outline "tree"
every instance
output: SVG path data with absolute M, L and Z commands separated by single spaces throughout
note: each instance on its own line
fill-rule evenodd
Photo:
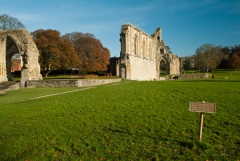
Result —
M 62 54 L 61 53 L 60 62 L 60 69 L 64 71 L 64 75 L 67 69 L 78 68 L 80 67 L 81 63 L 81 62 L 71 43 L 68 39 L 62 39 L 62 44 L 60 46 L 60 50 Z
M 240 45 L 237 45 L 231 48 L 231 53 L 230 51 L 229 57 L 227 61 L 227 65 L 228 63 L 227 67 L 233 69 L 240 69 Z
M 110 53 L 108 49 L 104 47 L 103 47 L 102 43 L 91 34 L 89 33 L 84 34 L 79 32 L 75 32 L 71 33 L 68 33 L 63 36 L 63 37 L 68 39 L 72 42 L 73 46 L 79 57 L 81 61 L 82 62 L 80 67 L 82 71 L 88 72 L 105 71 L 107 70 L 107 66 L 109 63 Z
M 55 30 L 43 30 L 39 29 L 41 30 L 37 30 L 32 33 L 33 37 L 34 40 L 39 50 L 40 54 L 39 60 L 40 62 L 41 69 L 44 73 L 44 77 L 45 75 L 47 77 L 49 73 L 53 70 L 64 70 L 78 66 L 79 66 L 80 62 L 78 57 L 72 45 L 69 40 L 61 38 L 60 36 L 60 32 L 59 32 Z
M 189 56 L 188 56 L 184 58 L 183 61 L 183 69 L 186 70 L 192 70 L 193 68 L 193 58 Z
M 77 45 L 77 40 L 82 37 L 90 37 L 95 38 L 95 36 L 93 34 L 89 33 L 85 33 L 85 34 L 81 32 L 73 32 L 71 33 L 66 33 L 66 34 L 62 36 L 62 38 L 67 39 L 71 41 L 74 47 Z
M 194 56 L 194 60 L 195 66 L 200 68 L 202 69 L 206 69 L 208 72 L 208 69 L 214 69 L 218 67 L 221 62 L 223 58 L 223 53 L 220 46 L 215 46 L 211 44 L 204 44 L 196 50 L 196 52 Z
M 83 70 L 88 72 L 105 71 L 107 70 L 107 66 L 109 63 L 110 53 L 108 49 L 103 47 L 100 41 L 94 38 L 90 37 L 80 37 L 77 42 L 79 43 L 77 47 L 76 46 L 76 50 L 79 56 L 81 61 L 83 62 L 81 67 L 82 69 Z
M 16 18 L 10 17 L 9 15 L 3 14 L 1 15 L 0 16 L 0 30 L 4 30 L 17 29 L 21 29 L 26 27 Z

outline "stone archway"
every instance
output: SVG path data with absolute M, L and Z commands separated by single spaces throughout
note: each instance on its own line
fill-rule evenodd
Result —
M 170 74 L 170 64 L 168 58 L 167 59 L 166 55 L 160 55 L 162 56 L 158 59 L 157 64 L 157 68 L 160 76 L 161 72 L 161 70 L 164 70 L 165 75 L 166 74 Z
M 12 81 L 11 65 L 12 65 L 11 59 L 14 54 L 19 53 L 19 49 L 18 49 L 17 45 L 11 36 L 7 36 L 6 39 L 6 67 L 7 81 Z
M 164 71 L 165 69 L 165 74 L 170 74 L 170 66 L 169 59 L 167 59 L 167 58 L 164 54 L 161 59 L 159 64 L 161 68 L 161 62 L 164 62 L 165 67 Z
M 161 73 L 166 74 L 167 74 L 166 69 L 167 69 L 166 64 L 166 62 L 162 59 L 160 62 L 160 74 L 163 74 Z
M 28 86 L 25 83 L 29 80 L 41 80 L 42 78 L 41 74 L 40 73 L 40 66 L 38 61 L 39 53 L 37 48 L 31 36 L 27 30 L 23 29 L 19 30 L 6 30 L 0 31 L 0 82 L 6 81 L 10 81 L 12 80 L 11 69 L 11 58 L 14 54 L 18 53 L 20 54 L 21 62 L 21 78 L 20 82 L 22 87 Z
M 121 64 L 120 69 L 121 70 L 120 73 L 121 78 L 130 79 L 131 77 L 131 70 L 130 63 L 128 62 L 125 63 L 127 64 Z
M 120 77 L 121 75 L 121 78 L 126 78 L 126 74 L 127 76 L 126 71 L 126 65 L 124 64 L 122 64 L 120 69 L 121 69 L 120 73 L 121 73 Z

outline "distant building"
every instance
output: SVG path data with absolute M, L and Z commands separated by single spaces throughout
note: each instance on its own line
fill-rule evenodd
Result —
M 11 59 L 12 66 L 11 67 L 11 72 L 17 71 L 21 71 L 21 63 L 20 54 L 14 54 Z

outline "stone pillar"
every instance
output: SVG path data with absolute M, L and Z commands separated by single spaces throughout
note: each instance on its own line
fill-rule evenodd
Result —
M 27 84 L 26 84 L 29 79 L 30 81 L 29 76 L 29 70 L 27 69 L 22 69 L 21 74 L 21 79 L 20 84 L 21 82 L 21 87 L 24 87 L 22 88 L 27 87 Z
M 8 81 L 12 81 L 13 80 L 11 72 L 11 57 L 8 56 L 6 59 L 6 64 L 7 72 L 6 70 L 7 75 L 7 79 Z
M 116 76 L 120 76 L 120 64 L 121 60 L 120 57 L 117 61 L 116 66 Z
M 2 38 L 4 39 L 0 40 L 0 82 L 7 81 L 6 68 L 6 38 Z

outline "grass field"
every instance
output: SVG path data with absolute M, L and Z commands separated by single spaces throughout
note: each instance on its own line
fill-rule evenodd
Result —
M 77 91 L 42 98 L 30 99 L 40 96 L 75 90 L 77 88 L 38 88 L 24 89 L 13 91 L 0 95 L 0 160 L 95 160 L 206 160 L 223 160 L 236 161 L 240 159 L 240 72 L 235 70 L 234 77 L 226 78 L 233 73 L 225 71 L 214 73 L 216 79 L 202 80 L 190 80 L 182 81 L 178 80 L 170 81 L 148 81 L 150 82 L 124 81 L 118 83 L 90 88 L 81 88 Z M 199 113 L 189 112 L 189 101 L 197 101 L 216 102 L 217 110 L 216 114 L 204 114 L 203 140 L 200 144 L 198 138 Z

